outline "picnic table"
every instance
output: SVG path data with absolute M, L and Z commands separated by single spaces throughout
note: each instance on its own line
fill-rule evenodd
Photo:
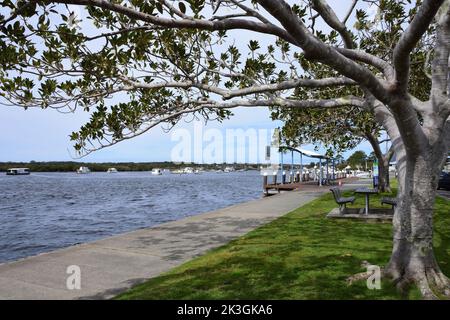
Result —
M 373 189 L 365 187 L 361 188 L 359 188 L 354 191 L 354 193 L 364 194 L 365 196 L 365 203 L 364 214 L 368 215 L 369 213 L 369 195 L 372 194 L 378 194 L 378 189 Z

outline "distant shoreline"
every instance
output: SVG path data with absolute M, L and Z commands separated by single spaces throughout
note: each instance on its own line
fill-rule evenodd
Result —
M 212 170 L 223 169 L 228 166 L 232 166 L 237 170 L 243 169 L 252 170 L 257 170 L 261 164 L 194 164 L 184 163 L 162 162 L 105 162 L 103 163 L 87 162 L 61 161 L 45 162 L 0 162 L 0 172 L 6 172 L 9 168 L 20 167 L 24 167 L 29 168 L 31 172 L 74 172 L 81 166 L 86 166 L 93 172 L 105 172 L 110 168 L 116 168 L 119 172 L 150 171 L 154 168 L 166 169 L 173 170 L 187 167 L 202 168 L 205 170 Z

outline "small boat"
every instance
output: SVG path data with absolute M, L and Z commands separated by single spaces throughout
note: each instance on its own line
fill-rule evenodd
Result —
M 115 168 L 110 168 L 106 171 L 109 173 L 116 173 L 119 171 Z
M 194 173 L 194 169 L 191 167 L 187 167 L 183 169 L 184 173 L 189 174 L 190 174 Z
M 224 172 L 227 173 L 234 172 L 235 170 L 235 168 L 233 167 L 227 167 L 229 166 L 225 167 Z
M 79 174 L 87 174 L 91 172 L 89 168 L 84 166 L 81 166 L 76 172 Z
M 29 175 L 30 173 L 30 169 L 28 168 L 11 168 L 7 170 L 6 175 Z
M 162 175 L 162 169 L 157 168 L 153 168 L 155 169 L 152 169 L 151 174 L 154 175 Z

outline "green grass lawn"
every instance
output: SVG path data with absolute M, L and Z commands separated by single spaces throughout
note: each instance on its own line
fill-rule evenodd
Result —
M 346 280 L 350 275 L 365 271 L 361 266 L 363 260 L 382 266 L 387 263 L 391 252 L 392 239 L 391 224 L 348 220 L 326 219 L 325 215 L 336 205 L 330 192 L 304 206 L 225 245 L 146 282 L 117 297 L 119 299 L 400 299 L 401 297 L 388 281 L 383 281 L 381 290 L 368 290 L 364 280 L 348 286 Z M 444 272 L 450 276 L 450 201 L 438 197 L 436 201 L 435 220 L 435 248 L 437 258 Z M 380 203 L 379 196 L 371 196 L 371 206 L 376 207 Z M 364 207 L 363 196 L 358 196 L 354 207 Z M 421 298 L 417 290 L 412 290 L 407 298 Z

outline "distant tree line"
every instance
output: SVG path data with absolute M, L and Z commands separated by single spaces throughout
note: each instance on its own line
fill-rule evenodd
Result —
M 102 163 L 90 162 L 62 161 L 55 161 L 45 162 L 31 161 L 29 162 L 0 162 L 0 172 L 5 172 L 7 169 L 15 167 L 24 167 L 28 168 L 33 172 L 75 172 L 81 166 L 85 166 L 94 172 L 104 172 L 111 168 L 115 168 L 119 171 L 150 171 L 154 168 L 169 169 L 174 170 L 186 167 L 200 168 L 201 167 L 206 170 L 223 169 L 227 166 L 233 166 L 236 170 L 245 169 L 255 170 L 262 166 L 267 166 L 267 164 L 243 164 L 237 163 L 229 164 L 225 163 L 215 164 L 176 163 L 168 161 L 160 162 L 106 162 Z M 375 158 L 373 152 L 367 156 L 365 152 L 357 150 L 346 160 L 340 156 L 335 158 L 336 167 L 340 170 L 344 169 L 348 164 L 354 169 L 363 169 L 367 168 L 371 169 Z M 305 163 L 305 167 L 311 169 L 319 163 L 312 161 L 309 165 Z M 285 164 L 287 167 L 291 164 Z
M 99 163 L 89 162 L 61 161 L 43 162 L 30 161 L 32 162 L 0 162 L 0 172 L 5 172 L 7 169 L 17 167 L 24 167 L 28 168 L 33 172 L 74 172 L 81 166 L 89 167 L 90 170 L 94 172 L 104 172 L 108 170 L 108 168 L 115 168 L 119 171 L 150 171 L 154 168 L 169 169 L 180 169 L 188 166 L 197 168 L 202 166 L 205 170 L 214 169 L 222 169 L 226 166 L 232 166 L 236 169 L 258 169 L 258 164 L 207 164 L 195 164 L 167 162 L 118 162 L 120 163 L 112 162 Z

